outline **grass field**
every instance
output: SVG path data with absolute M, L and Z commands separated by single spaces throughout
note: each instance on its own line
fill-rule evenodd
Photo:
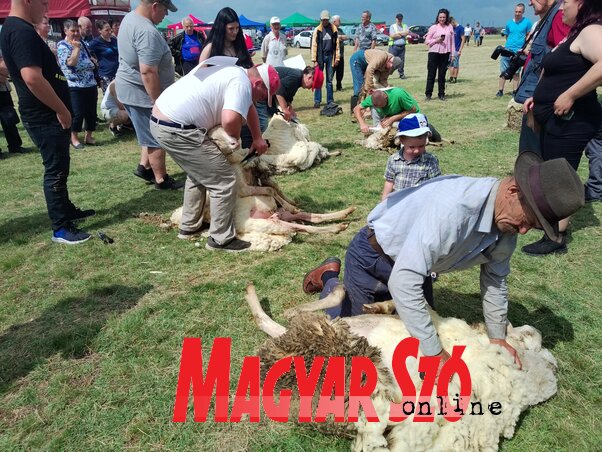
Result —
M 347 67 L 343 92 L 335 92 L 335 100 L 344 107 L 344 114 L 333 118 L 319 117 L 310 92 L 301 90 L 294 101 L 301 121 L 307 124 L 314 140 L 343 154 L 303 173 L 276 178 L 280 185 L 304 210 L 321 212 L 357 205 L 349 230 L 335 236 L 299 235 L 279 253 L 214 254 L 138 218 L 142 211 L 166 217 L 181 203 L 182 191 L 158 192 L 132 175 L 140 154 L 133 135 L 114 140 L 103 125 L 96 134 L 100 146 L 72 152 L 69 188 L 73 201 L 83 208 L 95 208 L 99 214 L 82 225 L 89 231 L 103 230 L 116 241 L 109 246 L 96 239 L 75 248 L 52 244 L 41 184 L 43 167 L 37 152 L 0 160 L 1 179 L 0 200 L 0 450 L 287 450 L 347 450 L 350 443 L 288 423 L 194 424 L 190 411 L 187 424 L 171 423 L 182 338 L 201 337 L 207 346 L 216 337 L 233 336 L 233 369 L 239 370 L 244 355 L 253 355 L 264 338 L 253 323 L 243 297 L 245 283 L 252 280 L 279 322 L 285 309 L 312 299 L 300 290 L 303 274 L 329 254 L 343 257 L 348 243 L 380 198 L 387 154 L 364 150 L 354 143 L 360 136 L 357 126 L 349 121 L 351 77 Z M 515 437 L 500 444 L 503 451 L 600 450 L 600 420 L 602 363 L 601 204 L 587 204 L 572 220 L 568 254 L 537 259 L 516 252 L 511 263 L 509 318 L 514 325 L 529 324 L 539 329 L 559 363 L 557 396 L 522 415 Z M 407 80 L 392 79 L 392 84 L 409 89 L 438 130 L 456 144 L 434 149 L 444 173 L 503 177 L 510 173 L 517 153 L 518 133 L 505 128 L 505 107 L 510 97 L 496 98 L 498 65 L 488 57 L 500 38 L 486 36 L 484 46 L 465 48 L 458 83 L 447 87 L 448 101 L 422 102 L 426 73 L 426 53 L 424 45 L 409 46 L 406 59 Z M 434 288 L 441 314 L 482 322 L 477 269 L 442 276 Z M 178 178 L 185 177 L 172 160 L 167 161 L 169 172 Z M 533 232 L 519 238 L 519 247 L 540 237 Z M 579 174 L 585 180 L 588 164 L 584 158 Z M 291 50 L 292 55 L 301 52 L 308 61 L 308 50 Z

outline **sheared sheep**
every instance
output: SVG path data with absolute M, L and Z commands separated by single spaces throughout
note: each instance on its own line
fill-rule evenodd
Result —
M 507 340 L 519 353 L 523 366 L 522 370 L 518 369 L 510 355 L 502 348 L 489 342 L 484 325 L 470 326 L 465 321 L 454 318 L 442 318 L 431 311 L 431 317 L 445 349 L 451 350 L 454 345 L 467 345 L 462 358 L 468 367 L 472 380 L 471 402 L 482 402 L 484 415 L 464 415 L 459 422 L 449 422 L 436 413 L 434 422 L 412 422 L 413 415 L 399 424 L 388 421 L 390 402 L 401 402 L 400 388 L 392 375 L 392 357 L 397 343 L 410 335 L 398 316 L 369 314 L 332 320 L 322 314 L 305 312 L 307 305 L 297 309 L 288 329 L 278 324 L 266 315 L 260 305 L 253 285 L 248 285 L 246 298 L 258 326 L 271 337 L 259 348 L 263 375 L 277 359 L 287 356 L 305 356 L 310 366 L 314 356 L 367 356 L 374 362 L 378 375 L 378 383 L 371 397 L 380 422 L 367 422 L 362 414 L 355 426 L 330 424 L 314 425 L 329 433 L 348 435 L 355 432 L 352 450 L 357 451 L 389 450 L 394 451 L 429 451 L 434 450 L 457 451 L 484 451 L 497 450 L 500 436 L 512 438 L 521 412 L 552 397 L 557 391 L 556 361 L 550 352 L 542 346 L 541 334 L 531 326 L 508 328 Z M 331 306 L 340 303 L 344 296 L 344 289 L 340 285 L 325 299 L 308 308 Z M 408 370 L 418 393 L 422 385 L 415 360 L 410 358 L 407 362 Z M 502 403 L 501 414 L 495 416 L 485 410 L 486 405 L 494 401 Z M 456 376 L 449 385 L 449 396 L 460 392 Z M 430 401 L 433 407 L 437 406 L 434 396 Z M 283 381 L 291 386 L 286 374 Z M 346 388 L 350 384 L 346 372 Z
M 511 99 L 508 104 L 506 109 L 507 115 L 507 127 L 514 130 L 520 130 L 522 124 L 523 110 L 523 105 Z
M 363 139 L 358 140 L 356 143 L 368 149 L 380 151 L 386 151 L 391 154 L 399 150 L 400 141 L 396 137 L 398 121 L 389 127 L 379 128 L 375 131 Z M 446 144 L 454 144 L 453 140 L 448 140 L 443 138 L 437 133 L 429 139 L 428 145 L 440 147 Z
M 227 135 L 220 126 L 209 131 L 208 136 L 226 156 L 236 172 L 238 189 L 238 197 L 235 207 L 234 222 L 238 238 L 251 242 L 251 249 L 259 251 L 275 251 L 290 243 L 295 232 L 320 233 L 337 233 L 346 229 L 349 223 L 342 223 L 319 227 L 296 223 L 297 220 L 315 224 L 346 219 L 356 208 L 350 207 L 340 211 L 323 214 L 302 212 L 294 203 L 284 195 L 276 184 L 262 170 L 257 157 L 244 166 L 240 163 L 249 151 L 241 148 L 239 141 Z M 170 219 L 172 225 L 179 226 L 181 217 L 181 207 L 173 212 Z M 207 200 L 203 214 L 205 221 L 210 222 L 209 199 Z

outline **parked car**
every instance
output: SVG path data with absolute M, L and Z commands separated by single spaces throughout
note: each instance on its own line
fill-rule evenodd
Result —
M 299 33 L 293 38 L 292 46 L 297 48 L 301 47 L 306 48 L 310 48 L 311 46 L 312 31 L 303 31 Z
M 424 43 L 425 39 L 425 36 L 428 31 L 429 27 L 425 26 L 412 26 L 408 28 L 410 32 L 408 35 L 407 41 L 412 44 Z
M 377 33 L 376 37 L 377 45 L 388 45 L 389 40 L 389 36 L 384 33 Z

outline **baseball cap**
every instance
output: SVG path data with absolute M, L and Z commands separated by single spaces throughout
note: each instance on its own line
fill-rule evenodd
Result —
M 320 15 L 320 19 L 323 20 L 325 19 L 328 20 L 330 19 L 330 15 L 328 10 L 323 10 Z
M 275 16 L 272 16 L 270 20 L 270 24 L 281 23 L 281 21 L 279 17 Z
M 170 1 L 172 0 L 155 0 L 155 2 L 163 5 L 171 12 L 177 12 L 178 10 L 176 6 Z
M 272 97 L 280 87 L 280 80 L 279 75 L 273 66 L 266 64 L 262 64 L 256 67 L 262 80 L 267 89 L 268 93 L 267 102 L 270 107 L 272 106 Z
M 318 67 L 320 66 L 316 66 L 315 68 L 313 80 L 312 91 L 317 89 L 319 90 L 322 88 L 324 80 L 324 72 Z
M 402 20 L 403 18 L 403 14 L 399 13 L 396 15 L 396 19 Z
M 430 133 L 430 130 L 426 116 L 420 113 L 416 113 L 414 114 L 410 114 L 406 116 L 399 121 L 398 127 L 398 131 L 395 136 L 404 136 L 415 137 L 420 136 L 426 133 Z

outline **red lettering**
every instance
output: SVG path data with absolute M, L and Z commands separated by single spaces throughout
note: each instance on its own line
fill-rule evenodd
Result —
M 419 340 L 412 337 L 408 337 L 399 342 L 394 352 L 392 360 L 392 365 L 395 378 L 399 385 L 402 392 L 402 403 L 391 403 L 390 409 L 389 420 L 393 422 L 401 422 L 409 416 L 404 413 L 402 407 L 404 403 L 409 402 L 414 404 L 416 396 L 416 390 L 408 371 L 406 362 L 407 358 L 411 356 L 416 358 L 418 354 Z
M 465 412 L 470 400 L 471 390 L 471 376 L 466 364 L 460 357 L 467 346 L 454 346 L 450 358 L 443 366 L 440 373 L 437 385 L 437 394 L 447 401 L 446 405 L 449 405 L 448 387 L 453 375 L 457 374 L 460 381 L 460 397 L 456 402 L 456 408 L 450 413 L 445 413 L 444 418 L 450 422 L 455 422 L 461 419 Z
M 216 422 L 226 422 L 228 413 L 230 370 L 231 338 L 218 338 L 214 339 L 206 375 L 203 379 L 201 338 L 185 338 L 183 342 L 180 366 L 172 422 L 185 422 L 186 418 L 191 384 L 193 392 L 194 422 L 205 422 L 214 387 L 216 396 L 214 418 Z
M 432 395 L 440 359 L 438 356 L 422 356 L 419 361 L 418 369 L 420 372 L 424 372 L 424 380 L 421 387 L 418 401 L 420 406 L 424 406 L 424 403 L 430 404 L 430 399 Z M 422 410 L 418 410 L 413 419 L 413 422 L 431 422 L 434 420 L 434 416 L 429 408 L 428 414 L 423 414 Z
M 280 403 L 276 406 L 274 394 L 275 386 L 280 377 L 290 371 L 293 358 L 290 356 L 285 358 L 278 360 L 267 373 L 264 383 L 262 398 L 264 410 L 266 414 L 271 420 L 281 422 L 288 422 L 289 415 L 292 391 L 289 389 L 279 391 L 279 399 Z
M 360 357 L 352 357 L 349 393 L 348 413 L 347 422 L 357 422 L 360 404 L 362 405 L 366 418 L 368 422 L 380 422 L 373 405 L 371 396 L 375 389 L 378 381 L 378 376 L 377 371 L 372 361 L 366 357 L 358 356 Z M 362 380 L 366 383 L 362 386 Z
M 260 422 L 260 358 L 257 356 L 244 357 L 243 364 L 238 384 L 230 419 L 231 422 L 240 422 L 243 413 L 248 413 L 250 422 Z M 246 398 L 247 391 L 249 394 L 249 399 Z
M 325 422 L 326 418 L 328 414 L 334 414 L 334 422 L 345 422 L 345 407 L 344 403 L 345 397 L 345 357 L 330 357 L 328 362 L 316 413 L 315 422 Z M 334 391 L 334 398 L 331 397 Z
M 320 356 L 314 358 L 309 374 L 307 374 L 304 356 L 295 356 L 293 359 L 300 398 L 299 417 L 298 422 L 312 422 L 312 399 L 317 386 L 318 380 L 321 373 L 325 358 Z

